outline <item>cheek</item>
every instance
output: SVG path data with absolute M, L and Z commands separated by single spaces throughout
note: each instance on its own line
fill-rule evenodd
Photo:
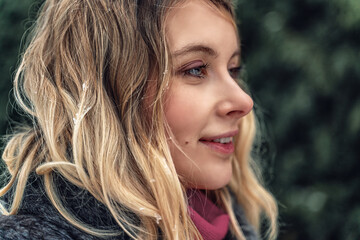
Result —
M 177 140 L 181 140 L 178 138 L 183 138 L 191 130 L 191 126 L 193 126 L 194 120 L 193 115 L 194 111 L 193 110 L 193 106 L 190 102 L 178 95 L 172 95 L 168 100 L 166 105 L 165 112 L 165 116 L 168 123 L 174 136 Z
M 196 100 L 199 96 L 193 91 L 185 87 L 179 87 L 174 84 L 167 95 L 167 98 L 165 106 L 165 116 L 168 123 L 175 138 L 182 146 L 186 141 L 190 141 L 195 138 L 198 134 L 204 121 L 201 119 L 204 115 L 202 111 L 203 108 L 200 103 Z

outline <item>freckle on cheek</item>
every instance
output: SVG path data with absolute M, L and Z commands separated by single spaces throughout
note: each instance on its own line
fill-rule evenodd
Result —
M 187 142 L 186 140 L 185 144 L 189 144 L 188 140 Z

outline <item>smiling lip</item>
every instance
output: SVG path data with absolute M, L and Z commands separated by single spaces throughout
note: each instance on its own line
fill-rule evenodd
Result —
M 213 150 L 222 154 L 228 155 L 233 153 L 235 148 L 233 142 L 234 141 L 227 142 L 229 143 L 224 143 L 214 142 L 213 140 L 221 138 L 226 138 L 233 137 L 238 134 L 238 130 L 234 131 L 223 134 L 217 136 L 207 137 L 201 138 L 199 141 Z

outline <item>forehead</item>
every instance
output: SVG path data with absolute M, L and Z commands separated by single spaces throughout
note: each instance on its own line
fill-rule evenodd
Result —
M 173 52 L 188 44 L 189 41 L 200 44 L 212 45 L 216 39 L 214 36 L 218 36 L 220 35 L 225 36 L 230 40 L 234 40 L 236 45 L 238 41 L 236 27 L 232 18 L 229 13 L 222 9 L 219 9 L 215 6 L 202 0 L 193 0 L 191 1 L 186 1 L 183 3 L 176 6 L 169 10 L 165 23 L 166 29 L 166 36 L 172 52 Z

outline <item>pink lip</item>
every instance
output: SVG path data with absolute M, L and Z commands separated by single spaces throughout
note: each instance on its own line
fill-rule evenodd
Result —
M 200 139 L 199 141 L 213 150 L 222 154 L 229 155 L 233 153 L 235 149 L 233 142 L 226 143 L 224 144 L 211 141 L 219 138 L 233 137 L 238 134 L 238 130 L 230 132 L 221 135 L 210 137 L 205 137 Z
M 211 141 L 216 139 L 229 137 L 233 137 L 238 134 L 238 130 L 233 131 L 229 132 L 228 132 L 224 134 L 219 135 L 210 137 L 204 137 L 199 140 L 201 141 Z

